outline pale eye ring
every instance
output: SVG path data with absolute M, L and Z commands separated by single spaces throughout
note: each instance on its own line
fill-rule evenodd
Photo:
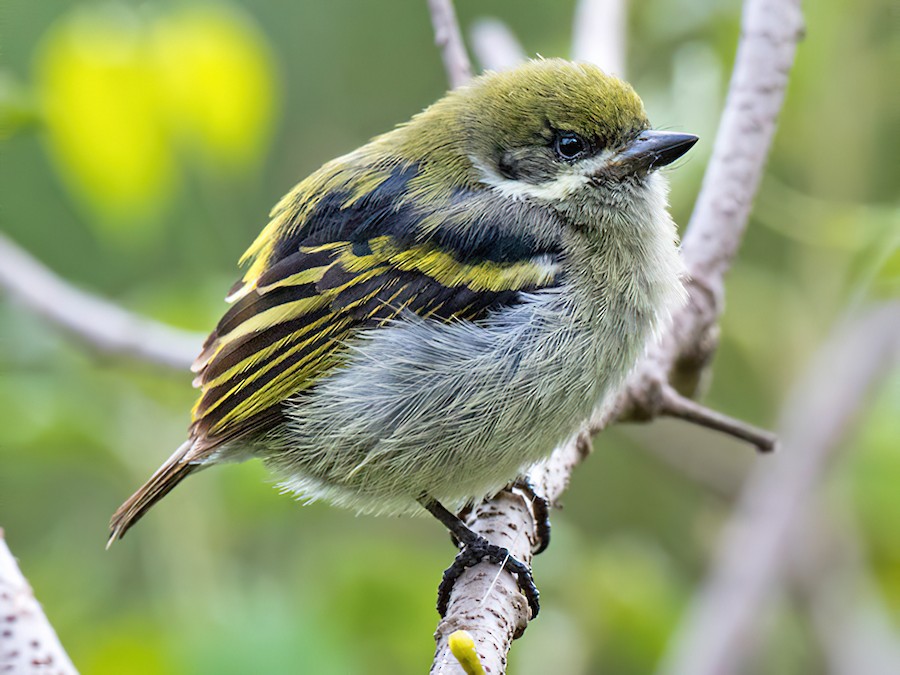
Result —
M 574 161 L 588 154 L 590 147 L 586 140 L 574 132 L 560 132 L 556 134 L 554 141 L 554 150 L 558 157 L 563 160 L 569 162 Z

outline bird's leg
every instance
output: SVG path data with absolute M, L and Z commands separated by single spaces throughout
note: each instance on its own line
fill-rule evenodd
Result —
M 549 546 L 551 533 L 550 514 L 550 504 L 546 498 L 536 492 L 534 485 L 528 476 L 524 475 L 518 478 L 507 488 L 511 491 L 519 490 L 525 499 L 530 503 L 535 521 L 535 532 L 537 539 L 533 554 L 537 555 L 543 552 Z
M 475 508 L 473 503 L 468 503 L 456 514 L 458 519 L 465 523 L 469 518 Z M 449 532 L 451 541 L 454 546 L 461 549 L 464 546 L 451 529 Z
M 511 555 L 507 549 L 490 543 L 485 538 L 471 530 L 464 522 L 433 498 L 423 494 L 418 500 L 421 505 L 446 526 L 459 543 L 462 549 L 451 565 L 444 573 L 438 592 L 437 609 L 441 616 L 445 616 L 453 586 L 464 570 L 486 560 L 507 570 L 516 578 L 519 588 L 527 600 L 531 611 L 532 619 L 538 615 L 540 607 L 539 600 L 539 592 L 535 584 L 529 567 Z

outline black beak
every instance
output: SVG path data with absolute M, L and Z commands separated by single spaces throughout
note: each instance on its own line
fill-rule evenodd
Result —
M 612 159 L 611 168 L 622 175 L 640 173 L 648 173 L 653 170 L 671 163 L 687 152 L 698 140 L 698 136 L 691 134 L 647 130 L 642 132 Z

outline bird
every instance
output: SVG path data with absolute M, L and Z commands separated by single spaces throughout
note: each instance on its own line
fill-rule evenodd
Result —
M 231 304 L 207 339 L 192 368 L 199 393 L 186 441 L 112 516 L 109 543 L 123 536 L 145 512 L 191 474 L 215 464 L 259 458 L 274 472 L 284 490 L 305 501 L 321 500 L 362 513 L 400 515 L 432 514 L 451 530 L 462 549 L 439 590 L 439 609 L 445 613 L 448 587 L 464 568 L 486 558 L 514 573 L 535 615 L 540 606 L 529 568 L 469 529 L 456 514 L 511 484 L 575 433 L 595 409 L 611 399 L 686 295 L 677 229 L 668 211 L 666 178 L 658 170 L 685 154 L 698 140 L 696 135 L 652 129 L 640 98 L 630 85 L 590 64 L 538 58 L 503 72 L 488 72 L 451 91 L 405 123 L 311 173 L 278 202 L 263 230 L 240 259 L 246 270 L 225 299 Z

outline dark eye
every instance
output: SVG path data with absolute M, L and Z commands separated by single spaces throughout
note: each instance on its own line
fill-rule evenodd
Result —
M 570 132 L 561 132 L 555 137 L 554 148 L 556 153 L 561 159 L 569 161 L 577 159 L 588 153 L 589 147 L 587 142 L 577 134 Z

